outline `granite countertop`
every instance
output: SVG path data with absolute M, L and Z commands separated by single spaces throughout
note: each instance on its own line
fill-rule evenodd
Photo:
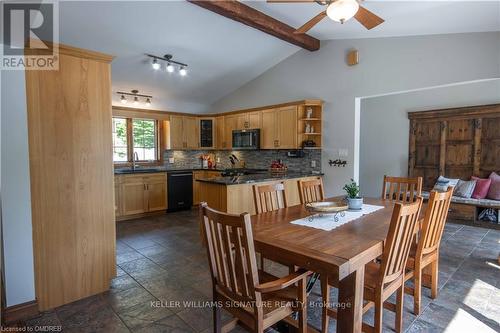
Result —
M 306 177 L 315 176 L 322 176 L 324 173 L 296 172 L 290 171 L 284 174 L 272 174 L 268 172 L 262 173 L 239 176 L 229 177 L 220 177 L 205 179 L 198 179 L 197 181 L 217 184 L 224 185 L 229 185 L 246 184 L 263 182 L 270 181 L 290 179 Z
M 139 174 L 146 173 L 171 172 L 194 171 L 216 171 L 221 172 L 225 170 L 223 169 L 204 169 L 200 167 L 201 168 L 175 168 L 155 167 L 141 167 L 135 169 L 137 170 L 133 170 L 129 168 L 123 168 L 115 169 L 114 172 L 115 175 L 126 174 Z

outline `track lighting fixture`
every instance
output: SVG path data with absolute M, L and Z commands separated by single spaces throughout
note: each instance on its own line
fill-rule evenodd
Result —
M 170 54 L 167 54 L 162 57 L 163 56 L 157 56 L 149 54 L 145 55 L 149 57 L 154 59 L 152 65 L 154 69 L 160 69 L 161 65 L 159 61 L 164 61 L 167 63 L 166 68 L 167 73 L 171 73 L 175 72 L 176 68 L 177 65 L 179 69 L 179 75 L 184 76 L 188 75 L 187 74 L 187 69 L 188 65 L 184 63 L 176 61 L 172 59 L 174 57 Z
M 144 101 L 145 106 L 150 107 L 152 103 L 151 101 L 153 97 L 151 95 L 147 95 L 139 94 L 139 91 L 134 89 L 129 92 L 131 93 L 118 91 L 117 94 L 121 95 L 120 99 L 121 103 L 126 104 L 127 104 L 128 101 L 125 96 L 132 96 L 133 98 L 133 105 L 136 106 L 140 104 L 140 102 L 139 98 L 145 98 L 145 103 Z
M 160 62 L 159 64 L 156 58 L 154 58 L 153 61 L 152 66 L 154 70 L 159 70 L 161 67 Z

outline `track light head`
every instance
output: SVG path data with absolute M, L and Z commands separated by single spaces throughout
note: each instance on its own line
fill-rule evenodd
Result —
M 182 76 L 186 76 L 187 74 L 187 69 L 183 66 L 181 66 L 179 72 L 180 75 Z
M 126 104 L 127 102 L 127 100 L 124 95 L 121 95 L 121 99 L 120 97 L 121 103 Z
M 138 105 L 139 104 L 139 100 L 137 96 L 135 96 L 134 99 L 133 103 L 134 105 Z
M 151 106 L 151 102 L 150 98 L 147 98 L 145 104 L 147 107 Z
M 174 72 L 175 68 L 170 62 L 169 62 L 167 66 L 166 67 L 167 72 L 171 73 Z
M 155 70 L 159 70 L 161 67 L 160 62 L 159 64 L 156 58 L 154 58 L 152 64 L 153 69 Z

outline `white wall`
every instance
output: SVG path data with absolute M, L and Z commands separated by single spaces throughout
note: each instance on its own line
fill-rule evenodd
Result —
M 24 71 L 0 71 L 1 107 L 1 173 L 3 244 L 4 266 L 6 297 L 6 305 L 10 306 L 30 301 L 35 299 L 31 214 L 29 160 L 26 101 L 25 90 L 25 80 Z
M 361 106 L 360 171 L 360 183 L 361 191 L 364 196 L 378 196 L 380 193 L 384 174 L 396 176 L 407 176 L 408 166 L 409 126 L 408 112 L 467 106 L 490 104 L 500 103 L 500 79 L 475 82 L 471 82 L 445 87 L 441 87 L 385 96 L 362 99 Z
M 355 124 L 360 120 L 355 118 L 355 98 L 360 97 L 479 79 L 500 77 L 500 32 L 457 34 L 348 40 L 333 40 L 322 43 L 320 50 L 313 53 L 302 50 L 283 61 L 260 76 L 214 104 L 211 111 L 218 112 L 309 98 L 318 98 L 325 101 L 324 114 L 324 145 L 322 167 L 325 174 L 326 191 L 328 195 L 341 193 L 341 186 L 355 174 L 355 167 L 359 163 L 355 149 L 355 143 L 360 141 L 355 135 Z M 337 158 L 338 148 L 347 148 L 349 152 L 347 168 L 330 168 L 327 163 L 329 158 Z M 360 54 L 360 65 L 350 67 L 345 64 L 346 52 L 352 48 L 358 49 Z

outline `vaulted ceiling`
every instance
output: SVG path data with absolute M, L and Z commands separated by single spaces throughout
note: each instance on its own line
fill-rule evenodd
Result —
M 213 103 L 301 49 L 284 41 L 184 1 L 60 1 L 60 39 L 62 43 L 116 55 L 112 65 L 113 91 L 137 89 L 142 93 L 154 95 L 152 108 L 185 112 L 203 112 Z M 326 19 L 310 31 L 311 35 L 321 40 L 343 38 L 361 38 L 467 32 L 500 30 L 500 3 L 496 1 L 426 1 L 416 2 L 366 1 L 363 5 L 385 19 L 385 23 L 369 32 L 355 21 L 348 21 L 343 26 Z M 244 1 L 244 3 L 297 28 L 323 9 L 318 4 L 268 4 L 263 1 Z M 185 77 L 160 71 L 154 71 L 144 53 L 159 55 L 173 54 L 176 59 L 189 65 L 189 74 Z

